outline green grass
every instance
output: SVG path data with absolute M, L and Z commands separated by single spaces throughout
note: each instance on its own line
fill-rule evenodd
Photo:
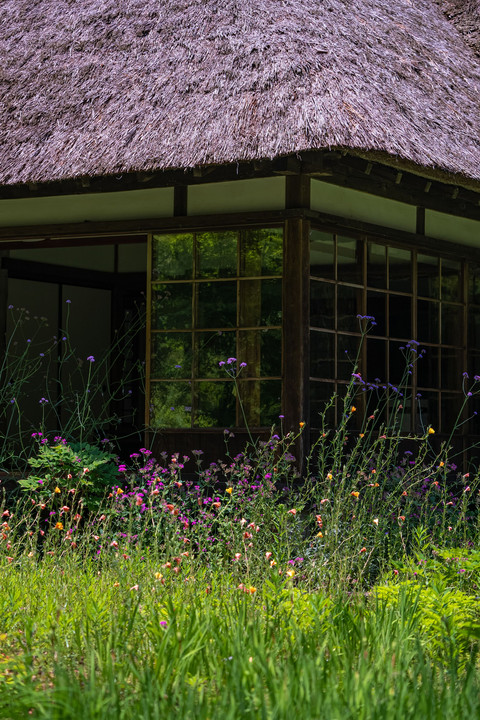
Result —
M 72 553 L 38 558 L 20 555 L 12 562 L 2 560 L 0 567 L 0 718 L 16 720 L 25 717 L 88 719 L 170 718 L 293 718 L 300 712 L 304 718 L 472 718 L 480 715 L 480 688 L 477 658 L 478 629 L 473 622 L 467 641 L 455 648 L 455 633 L 464 618 L 446 617 L 441 605 L 436 628 L 425 622 L 426 613 L 435 614 L 435 607 L 422 605 L 421 592 L 408 591 L 387 580 L 381 587 L 393 590 L 381 599 L 375 591 L 355 595 L 303 589 L 297 579 L 274 574 L 250 576 L 247 587 L 257 581 L 255 592 L 242 592 L 234 572 L 217 573 L 185 559 L 178 574 L 161 567 L 160 558 L 138 552 L 126 560 L 119 556 L 100 561 Z

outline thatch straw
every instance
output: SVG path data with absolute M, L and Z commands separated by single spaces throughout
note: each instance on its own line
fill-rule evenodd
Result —
M 413 163 L 480 179 L 480 134 L 479 130 L 480 66 L 476 56 L 448 16 L 448 0 L 183 0 L 4 0 L 0 5 L 1 48 L 0 91 L 0 184 L 42 182 L 88 175 L 95 176 L 139 170 L 180 168 L 274 157 L 314 149 L 338 147 L 385 152 Z

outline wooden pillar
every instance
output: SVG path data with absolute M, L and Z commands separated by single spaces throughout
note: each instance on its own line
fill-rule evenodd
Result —
M 283 337 L 284 345 L 283 368 L 284 383 L 283 392 L 283 404 L 286 429 L 298 432 L 300 422 L 306 422 L 307 426 L 297 442 L 296 451 L 299 466 L 301 469 L 308 447 L 307 436 L 309 408 L 309 394 L 308 390 L 309 374 L 309 245 L 310 223 L 299 214 L 299 218 L 288 218 L 285 223 L 284 256 L 283 315 Z M 309 179 L 301 176 L 287 177 L 287 207 L 294 205 L 300 209 L 309 202 Z

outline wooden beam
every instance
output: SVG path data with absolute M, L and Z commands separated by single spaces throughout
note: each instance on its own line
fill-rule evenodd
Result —
M 299 217 L 288 219 L 285 223 L 283 304 L 283 407 L 285 418 L 285 427 L 295 433 L 299 431 L 299 423 L 307 421 L 309 410 L 308 404 L 309 354 L 309 238 L 310 222 Z M 304 461 L 307 445 L 306 441 L 307 433 L 303 432 L 299 437 L 296 449 L 297 458 L 300 464 Z
M 292 175 L 286 177 L 285 200 L 285 208 L 290 209 L 299 208 L 306 209 L 310 209 L 310 177 L 303 175 Z

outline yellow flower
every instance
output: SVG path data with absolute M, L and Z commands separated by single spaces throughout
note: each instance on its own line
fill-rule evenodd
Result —
M 439 467 L 444 467 L 445 464 L 442 460 L 439 464 Z
M 233 491 L 233 488 L 229 487 L 227 488 L 226 489 L 226 493 L 227 493 L 231 495 Z
M 118 495 L 123 494 L 124 492 L 121 488 L 117 488 L 116 493 Z
M 292 569 L 291 569 L 287 571 L 286 574 L 287 577 L 292 578 L 295 576 L 295 571 Z
M 317 533 L 316 537 L 323 538 L 323 534 L 321 531 Z
M 331 480 L 333 479 L 333 475 L 330 473 L 328 473 L 327 476 L 327 480 Z
M 354 406 L 352 406 L 350 412 L 351 410 L 351 414 L 352 413 L 356 412 L 356 407 Z
M 160 572 L 156 572 L 155 575 L 155 579 L 160 580 L 164 577 L 163 576 Z
M 360 433 L 359 436 L 361 438 L 365 437 L 364 436 L 364 433 Z
M 55 529 L 62 530 L 63 530 L 63 524 L 61 522 L 57 522 L 55 526 Z
M 428 430 L 428 434 L 431 435 L 435 434 L 435 431 L 431 426 Z
M 256 591 L 256 587 L 252 586 L 250 586 L 248 590 L 248 591 L 250 594 L 254 594 Z
M 360 494 L 359 491 L 352 491 L 351 494 L 353 496 L 356 498 L 358 498 Z
M 299 423 L 299 427 L 302 428 L 305 426 L 305 421 L 304 423 L 303 421 Z
M 54 493 L 59 494 L 61 493 L 61 491 L 59 487 L 57 486 L 56 488 L 55 486 Z

